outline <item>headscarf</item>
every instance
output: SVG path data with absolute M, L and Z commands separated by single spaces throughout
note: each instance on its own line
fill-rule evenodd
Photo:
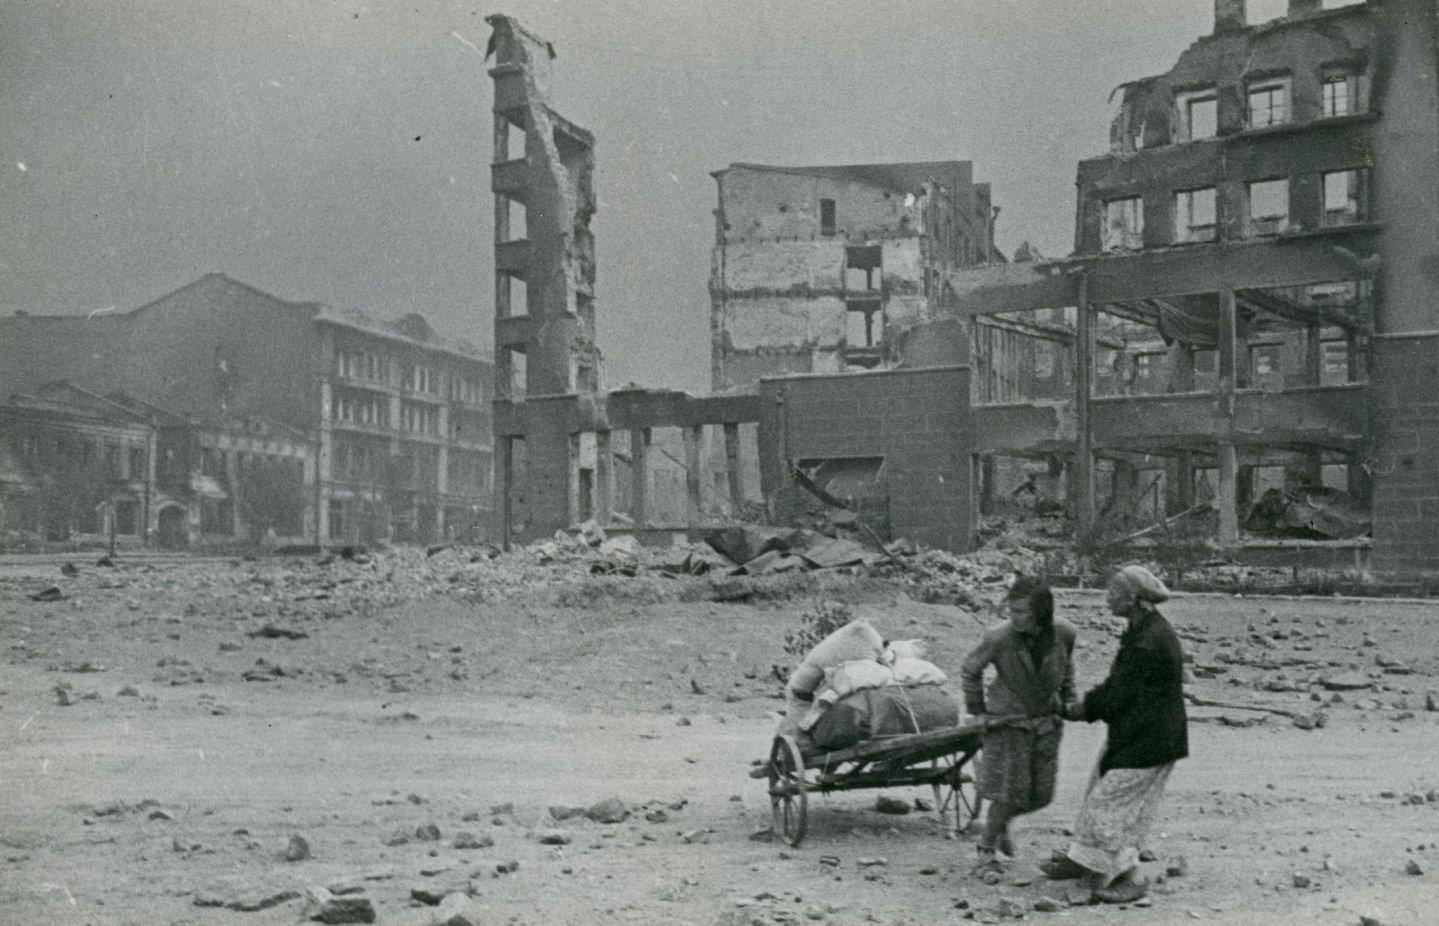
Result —
M 1137 601 L 1148 604 L 1157 604 L 1170 598 L 1170 592 L 1160 579 L 1144 567 L 1137 565 L 1128 565 L 1118 570 L 1110 580 L 1110 586 L 1133 597 Z

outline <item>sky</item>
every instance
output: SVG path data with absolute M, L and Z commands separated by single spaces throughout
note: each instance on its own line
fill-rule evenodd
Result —
M 0 0 L 0 314 L 129 311 L 213 271 L 282 297 L 390 316 L 420 311 L 443 333 L 490 349 L 493 314 L 491 83 L 483 56 L 490 12 L 509 13 L 555 45 L 556 110 L 597 135 L 597 325 L 607 387 L 628 382 L 706 392 L 709 384 L 709 277 L 716 190 L 710 172 L 734 162 L 806 164 L 969 159 L 999 205 L 998 244 L 1007 253 L 1026 238 L 1052 257 L 1072 248 L 1075 162 L 1107 150 L 1111 90 L 1123 81 L 1167 70 L 1179 53 L 1212 26 L 1212 0 L 890 0 L 523 0 L 491 5 L 430 0 Z M 1249 0 L 1251 22 L 1282 13 L 1283 0 Z

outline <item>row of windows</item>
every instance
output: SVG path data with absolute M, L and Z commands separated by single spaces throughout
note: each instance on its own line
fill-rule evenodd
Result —
M 402 426 L 405 431 L 417 434 L 438 435 L 438 409 L 432 406 L 405 403 L 402 407 Z
M 20 435 L 18 446 L 20 456 L 28 462 L 37 462 L 43 453 L 51 454 L 53 458 L 70 460 L 86 469 L 96 464 L 98 454 L 103 452 L 103 472 L 109 479 L 144 479 L 147 471 L 147 447 L 132 445 L 123 448 L 120 444 L 107 442 L 101 445 L 86 439 L 57 434 L 44 438 L 33 432 Z M 122 467 L 122 462 L 127 463 L 128 467 Z
M 1251 80 L 1246 86 L 1245 126 L 1250 129 L 1262 129 L 1289 123 L 1293 120 L 1292 81 L 1288 75 Z M 1179 141 L 1197 141 L 1216 137 L 1218 133 L 1218 90 L 1213 86 L 1175 93 L 1172 114 L 1174 123 L 1172 137 Z M 1331 72 L 1323 76 L 1321 83 L 1320 118 L 1338 118 L 1359 113 L 1359 79 L 1357 75 L 1343 72 Z
M 348 379 L 385 383 L 389 381 L 391 367 L 390 361 L 383 357 L 366 351 L 353 352 L 341 351 L 336 355 L 336 371 L 339 376 Z M 405 389 L 426 394 L 439 395 L 441 391 L 441 374 L 435 367 L 422 365 L 406 365 L 402 371 L 401 383 Z M 477 378 L 452 375 L 448 379 L 447 395 L 452 400 L 476 403 L 484 402 L 481 384 Z
M 1280 234 L 1291 229 L 1290 212 L 1290 183 L 1287 177 L 1246 183 L 1243 207 L 1249 235 L 1259 236 Z M 1326 227 L 1367 221 L 1367 172 L 1360 168 L 1322 173 L 1322 221 Z M 1213 186 L 1177 191 L 1174 196 L 1174 243 L 1217 241 L 1220 209 L 1217 188 Z M 1101 246 L 1104 251 L 1136 250 L 1144 247 L 1144 201 L 1138 196 L 1106 201 Z
M 380 427 L 389 427 L 388 401 L 380 398 L 360 398 L 348 396 L 338 396 L 335 400 L 333 410 L 334 421 Z

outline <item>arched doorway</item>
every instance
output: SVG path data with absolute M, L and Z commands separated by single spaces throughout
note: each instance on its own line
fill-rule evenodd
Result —
M 175 549 L 185 547 L 188 542 L 188 512 L 182 506 L 173 505 L 163 508 L 159 514 L 158 521 L 157 544 L 163 548 Z

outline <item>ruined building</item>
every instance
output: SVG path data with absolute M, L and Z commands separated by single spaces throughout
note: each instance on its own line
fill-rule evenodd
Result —
M 988 184 L 973 183 L 970 162 L 953 161 L 823 167 L 786 167 L 734 164 L 713 174 L 717 184 L 716 235 L 711 274 L 712 388 L 716 391 L 753 388 L 762 377 L 799 373 L 833 373 L 894 363 L 898 333 L 928 317 L 928 298 L 943 271 L 1004 259 L 993 246 L 993 215 Z
M 272 532 L 285 542 L 351 543 L 388 539 L 428 542 L 450 537 L 480 538 L 490 533 L 492 367 L 471 348 L 439 338 L 416 313 L 386 323 L 312 303 L 287 302 L 215 273 L 132 311 L 81 316 L 13 316 L 0 319 L 0 507 L 0 530 L 60 539 L 93 534 L 173 546 L 257 539 Z
M 1218 541 L 1232 548 L 1259 546 L 1241 532 L 1254 513 L 1256 487 L 1286 485 L 1343 488 L 1351 502 L 1373 511 L 1373 568 L 1384 575 L 1439 572 L 1439 455 L 1434 410 L 1439 407 L 1439 277 L 1439 107 L 1434 4 L 1412 0 L 1387 0 L 1324 10 L 1318 0 L 1291 0 L 1285 17 L 1250 24 L 1242 0 L 1215 0 L 1214 32 L 1197 40 L 1168 72 L 1123 85 L 1108 153 L 1079 164 L 1075 254 L 1065 260 L 952 272 L 945 279 L 944 310 L 973 323 L 998 319 L 1030 343 L 1031 352 L 1003 351 L 974 357 L 975 379 L 1009 381 L 1014 387 L 975 392 L 973 450 L 986 465 L 997 457 L 1049 457 L 1068 468 L 1072 507 L 1083 532 L 1103 531 L 1103 513 L 1134 507 L 1147 492 L 1178 514 L 1213 494 Z M 1368 540 L 1334 544 L 1364 552 Z

